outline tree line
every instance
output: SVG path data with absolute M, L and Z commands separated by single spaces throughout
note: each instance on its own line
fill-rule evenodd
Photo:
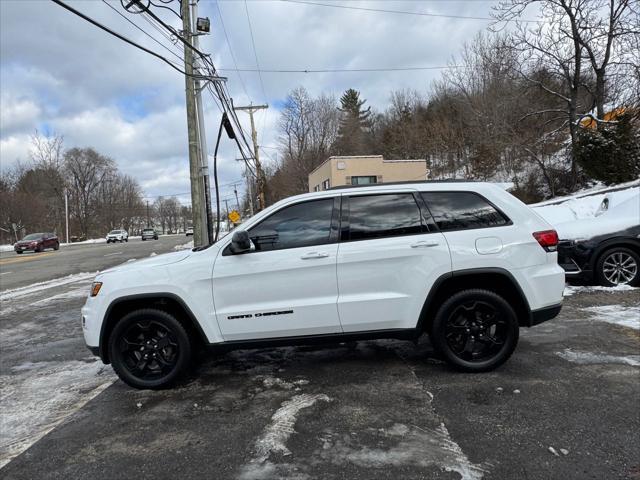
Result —
M 494 9 L 495 22 L 489 32 L 482 33 L 466 44 L 437 81 L 425 92 L 401 90 L 391 92 L 388 108 L 375 112 L 357 90 L 349 89 L 339 98 L 325 93 L 313 98 L 303 86 L 289 92 L 280 117 L 278 161 L 270 164 L 268 194 L 271 202 L 290 195 L 308 191 L 307 175 L 331 155 L 367 155 L 380 154 L 393 159 L 425 159 L 425 171 L 433 179 L 458 178 L 513 182 L 516 195 L 529 202 L 572 192 L 594 180 L 610 183 L 635 179 L 640 176 L 640 11 L 637 3 L 627 0 L 503 0 Z M 538 6 L 545 23 L 523 23 L 518 21 L 526 7 Z M 515 22 L 516 27 L 505 31 L 505 22 Z
M 29 162 L 25 164 L 18 162 L 12 168 L 4 169 L 0 174 L 0 244 L 12 243 L 27 233 L 42 232 L 55 232 L 61 240 L 65 240 L 65 194 L 67 199 L 70 238 L 74 240 L 103 237 L 110 230 L 124 228 L 132 235 L 138 234 L 147 226 L 156 228 L 162 232 L 175 232 L 186 229 L 191 223 L 191 207 L 182 205 L 175 197 L 159 197 L 150 202 L 144 198 L 140 185 L 134 178 L 119 171 L 115 161 L 91 148 L 64 148 L 63 136 L 57 135 L 43 135 L 37 132 L 32 136 Z

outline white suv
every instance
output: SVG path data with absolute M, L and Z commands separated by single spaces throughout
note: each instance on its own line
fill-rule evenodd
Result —
M 128 242 L 128 232 L 125 230 L 112 230 L 107 234 L 106 238 L 106 242 L 109 243 L 119 241 L 120 243 L 124 242 Z
M 173 382 L 185 372 L 196 347 L 206 346 L 216 350 L 380 338 L 415 339 L 427 332 L 441 356 L 460 370 L 474 372 L 491 370 L 505 362 L 516 348 L 520 326 L 529 327 L 555 317 L 560 312 L 565 274 L 557 262 L 557 235 L 551 227 L 528 207 L 498 186 L 484 183 L 424 182 L 335 189 L 287 198 L 254 216 L 238 230 L 211 246 L 171 253 L 117 267 L 98 274 L 82 312 L 83 333 L 90 350 L 111 365 L 124 382 L 138 388 L 160 388 Z

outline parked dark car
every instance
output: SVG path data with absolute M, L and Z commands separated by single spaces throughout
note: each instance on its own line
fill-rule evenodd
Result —
M 635 286 L 640 286 L 640 224 L 618 232 L 606 234 L 583 240 L 561 240 L 558 245 L 558 262 L 564 268 L 567 280 L 576 279 L 589 283 L 598 283 L 605 286 L 613 286 L 624 284 Z
M 54 250 L 58 250 L 60 245 L 59 242 L 58 237 L 52 233 L 34 233 L 26 236 L 21 240 L 14 244 L 14 249 L 17 254 L 20 254 L 25 251 L 41 252 L 48 248 L 52 248 Z

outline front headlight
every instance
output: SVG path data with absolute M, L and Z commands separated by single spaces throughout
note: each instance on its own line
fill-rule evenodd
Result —
M 97 296 L 102 286 L 102 282 L 93 282 L 91 286 L 90 296 L 93 297 Z

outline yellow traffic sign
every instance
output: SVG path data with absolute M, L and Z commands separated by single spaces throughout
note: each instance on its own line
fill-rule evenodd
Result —
M 241 217 L 238 211 L 236 210 L 232 210 L 228 215 L 228 219 L 233 223 L 237 223 L 241 218 Z

